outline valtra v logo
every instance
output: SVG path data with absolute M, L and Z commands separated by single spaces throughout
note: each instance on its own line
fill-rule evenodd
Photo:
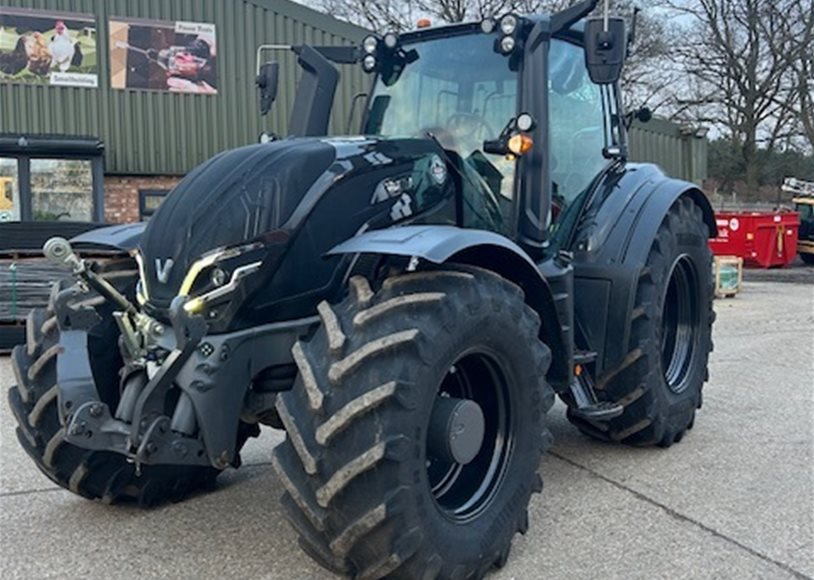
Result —
M 155 266 L 156 276 L 159 282 L 165 284 L 167 283 L 171 270 L 175 262 L 170 258 L 164 260 L 162 261 L 159 257 L 155 261 Z

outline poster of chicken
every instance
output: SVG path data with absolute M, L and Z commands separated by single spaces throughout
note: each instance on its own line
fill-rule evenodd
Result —
M 98 87 L 95 19 L 94 15 L 24 9 L 16 9 L 0 6 L 0 83 L 47 84 L 61 86 Z
M 217 48 L 214 24 L 189 22 L 165 22 L 138 20 L 111 20 L 109 24 L 111 63 L 111 84 L 114 89 L 140 89 L 202 94 L 217 94 Z

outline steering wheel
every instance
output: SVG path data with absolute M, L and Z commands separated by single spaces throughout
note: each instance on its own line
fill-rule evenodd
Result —
M 459 112 L 453 114 L 447 119 L 446 126 L 449 130 L 457 135 L 459 140 L 468 141 L 478 141 L 478 150 L 483 140 L 497 137 L 498 135 L 483 117 L 476 114 Z

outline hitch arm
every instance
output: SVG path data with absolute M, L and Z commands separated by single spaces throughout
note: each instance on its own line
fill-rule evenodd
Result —
M 69 266 L 73 275 L 77 276 L 102 296 L 114 303 L 130 315 L 138 314 L 135 306 L 109 282 L 96 274 L 83 259 L 76 255 L 68 241 L 60 237 L 52 237 L 43 245 L 43 252 L 48 259 L 56 264 Z

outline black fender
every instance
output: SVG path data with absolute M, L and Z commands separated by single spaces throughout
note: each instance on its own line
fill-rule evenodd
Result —
M 567 385 L 570 377 L 573 352 L 572 327 L 570 307 L 558 309 L 554 293 L 541 268 L 567 280 L 569 286 L 572 274 L 570 266 L 553 273 L 559 268 L 551 263 L 538 266 L 521 247 L 502 235 L 485 230 L 467 229 L 443 225 L 412 225 L 367 232 L 354 237 L 329 250 L 328 255 L 355 254 L 369 254 L 417 257 L 435 264 L 454 263 L 473 265 L 491 270 L 521 287 L 525 293 L 526 301 L 538 314 L 541 320 L 541 338 L 552 351 L 552 364 L 548 374 L 553 383 Z
M 596 376 L 614 369 L 622 363 L 629 337 L 631 316 L 638 280 L 659 227 L 670 208 L 681 196 L 688 196 L 701 210 L 711 238 L 717 235 L 714 213 L 705 195 L 692 183 L 666 177 L 657 166 L 649 164 L 627 164 L 622 170 L 608 173 L 584 210 L 582 222 L 575 235 L 573 244 L 575 277 L 575 316 L 579 339 L 588 344 L 579 346 L 598 352 Z
M 78 250 L 93 251 L 118 251 L 128 253 L 137 247 L 146 226 L 143 222 L 109 226 L 91 230 L 74 237 L 70 241 L 73 247 Z

